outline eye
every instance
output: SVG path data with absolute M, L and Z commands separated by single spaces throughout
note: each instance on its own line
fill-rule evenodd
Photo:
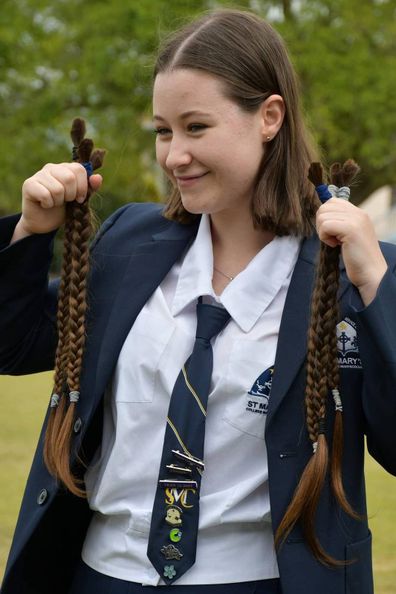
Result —
M 188 130 L 192 132 L 197 132 L 201 131 L 206 128 L 207 128 L 207 126 L 202 124 L 191 124 L 188 126 Z
M 171 133 L 172 132 L 168 129 L 163 127 L 159 128 L 157 128 L 153 130 L 154 134 L 155 134 L 158 136 L 163 136 Z

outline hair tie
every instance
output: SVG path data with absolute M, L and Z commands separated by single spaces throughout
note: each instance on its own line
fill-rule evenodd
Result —
M 80 395 L 80 392 L 78 391 L 70 391 L 69 393 L 69 397 L 70 403 L 77 403 L 79 399 Z
M 349 200 L 350 196 L 350 188 L 346 186 L 338 187 L 337 186 L 333 184 L 329 184 L 328 189 L 332 197 L 335 197 L 347 200 Z
M 320 434 L 325 434 L 326 431 L 325 426 L 325 420 L 323 416 L 320 420 L 319 418 L 318 427 L 318 438 Z M 316 441 L 312 443 L 313 451 L 314 455 L 316 453 L 318 444 L 318 441 Z
M 51 408 L 55 408 L 59 405 L 60 397 L 58 394 L 54 393 L 55 394 L 52 394 L 50 402 L 50 406 Z
M 88 161 L 88 162 L 81 163 L 84 168 L 85 168 L 87 172 L 87 176 L 90 177 L 93 173 L 93 167 L 92 163 Z
M 325 434 L 326 430 L 325 425 L 325 420 L 323 416 L 319 421 L 318 426 L 318 435 L 323 434 Z
M 329 190 L 329 186 L 326 184 L 320 184 L 316 186 L 315 187 L 316 191 L 321 202 L 324 203 L 328 200 L 333 197 Z
M 340 396 L 339 390 L 336 388 L 335 387 L 332 391 L 333 398 L 335 403 L 335 410 L 338 411 L 343 412 L 342 402 Z

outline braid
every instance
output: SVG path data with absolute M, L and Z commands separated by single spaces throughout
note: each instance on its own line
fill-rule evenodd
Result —
M 80 379 L 85 343 L 85 321 L 87 309 L 87 278 L 89 270 L 89 243 L 93 228 L 94 216 L 89 205 L 90 189 L 88 189 L 87 198 L 83 204 L 74 202 L 66 204 L 63 263 L 60 283 L 57 320 L 58 326 L 58 344 L 55 359 L 54 388 L 44 447 L 44 458 L 49 471 L 72 492 L 77 495 L 83 497 L 85 493 L 81 486 L 82 481 L 73 475 L 70 466 L 71 440 L 76 406 L 80 391 Z M 87 170 L 88 175 L 102 165 L 105 151 L 99 149 L 93 150 L 93 140 L 85 138 L 85 121 L 77 117 L 73 122 L 71 133 L 73 144 L 73 160 L 82 163 Z
M 308 335 L 307 372 L 305 399 L 307 431 L 313 448 L 313 454 L 305 468 L 295 492 L 275 535 L 275 542 L 278 546 L 285 540 L 298 520 L 300 519 L 306 541 L 316 558 L 324 564 L 331 566 L 343 565 L 344 562 L 333 558 L 322 548 L 315 533 L 315 515 L 327 473 L 329 456 L 326 434 L 326 408 L 329 392 L 332 392 L 336 401 L 336 413 L 331 460 L 331 485 L 338 504 L 352 517 L 359 518 L 346 499 L 342 481 L 342 455 L 343 445 L 342 408 L 338 390 L 339 375 L 336 327 L 339 319 L 338 300 L 340 247 L 333 248 L 321 242 L 319 258 L 311 306 L 311 320 Z M 347 161 L 344 165 L 334 164 L 331 169 L 331 182 L 337 186 L 345 186 L 354 178 L 360 168 L 352 161 Z M 311 164 L 309 178 L 319 190 L 324 188 L 323 171 L 320 164 Z
M 53 456 L 55 445 L 54 441 L 49 442 L 49 436 L 54 437 L 58 435 L 65 412 L 65 401 L 62 397 L 66 380 L 66 369 L 69 353 L 69 331 L 68 327 L 69 319 L 69 280 L 72 266 L 71 253 L 67 247 L 70 242 L 70 228 L 65 228 L 62 270 L 58 294 L 57 326 L 58 330 L 58 341 L 55 358 L 54 386 L 48 423 L 45 439 L 44 450 L 44 459 L 47 466 L 51 473 L 56 475 L 56 465 Z

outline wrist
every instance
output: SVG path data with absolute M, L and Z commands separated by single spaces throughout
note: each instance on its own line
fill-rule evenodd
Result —
M 364 305 L 367 306 L 373 301 L 377 293 L 380 284 L 387 270 L 387 265 L 385 259 L 381 266 L 376 270 L 364 284 L 357 286 Z
M 31 235 L 33 235 L 33 233 L 24 226 L 22 218 L 21 218 L 17 224 L 10 242 L 10 245 L 16 242 L 17 241 L 22 239 Z

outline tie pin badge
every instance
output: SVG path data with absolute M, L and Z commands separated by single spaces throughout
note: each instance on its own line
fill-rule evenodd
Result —
M 182 519 L 181 517 L 183 512 L 182 511 L 179 507 L 175 506 L 169 506 L 166 511 L 165 521 L 170 525 L 173 526 L 178 526 L 182 525 Z M 173 531 L 172 529 L 170 534 L 175 533 L 175 528 Z M 178 542 L 175 539 L 174 542 Z M 176 530 L 178 533 L 179 531 L 176 529 Z
M 168 560 L 180 560 L 183 556 L 183 555 L 180 550 L 176 547 L 174 545 L 170 544 L 171 545 L 165 545 L 161 548 L 161 552 L 165 557 Z
M 165 467 L 169 470 L 169 471 L 174 473 L 188 475 L 190 476 L 192 473 L 192 469 L 187 467 L 181 467 L 174 464 L 170 464 Z
M 163 576 L 169 579 L 173 579 L 176 575 L 177 572 L 176 571 L 174 567 L 174 565 L 164 566 Z
M 164 488 L 186 488 L 197 489 L 198 485 L 196 481 L 192 480 L 165 479 L 161 479 L 160 481 L 159 479 L 159 485 Z
M 170 532 L 169 535 L 169 539 L 173 542 L 178 542 L 181 540 L 182 536 L 182 532 L 177 528 L 173 528 Z
M 183 461 L 184 462 L 196 467 L 201 470 L 204 470 L 204 466 L 205 466 L 203 461 L 193 456 L 185 454 L 186 453 L 181 452 L 178 450 L 172 450 L 172 452 L 175 456 L 177 458 Z

